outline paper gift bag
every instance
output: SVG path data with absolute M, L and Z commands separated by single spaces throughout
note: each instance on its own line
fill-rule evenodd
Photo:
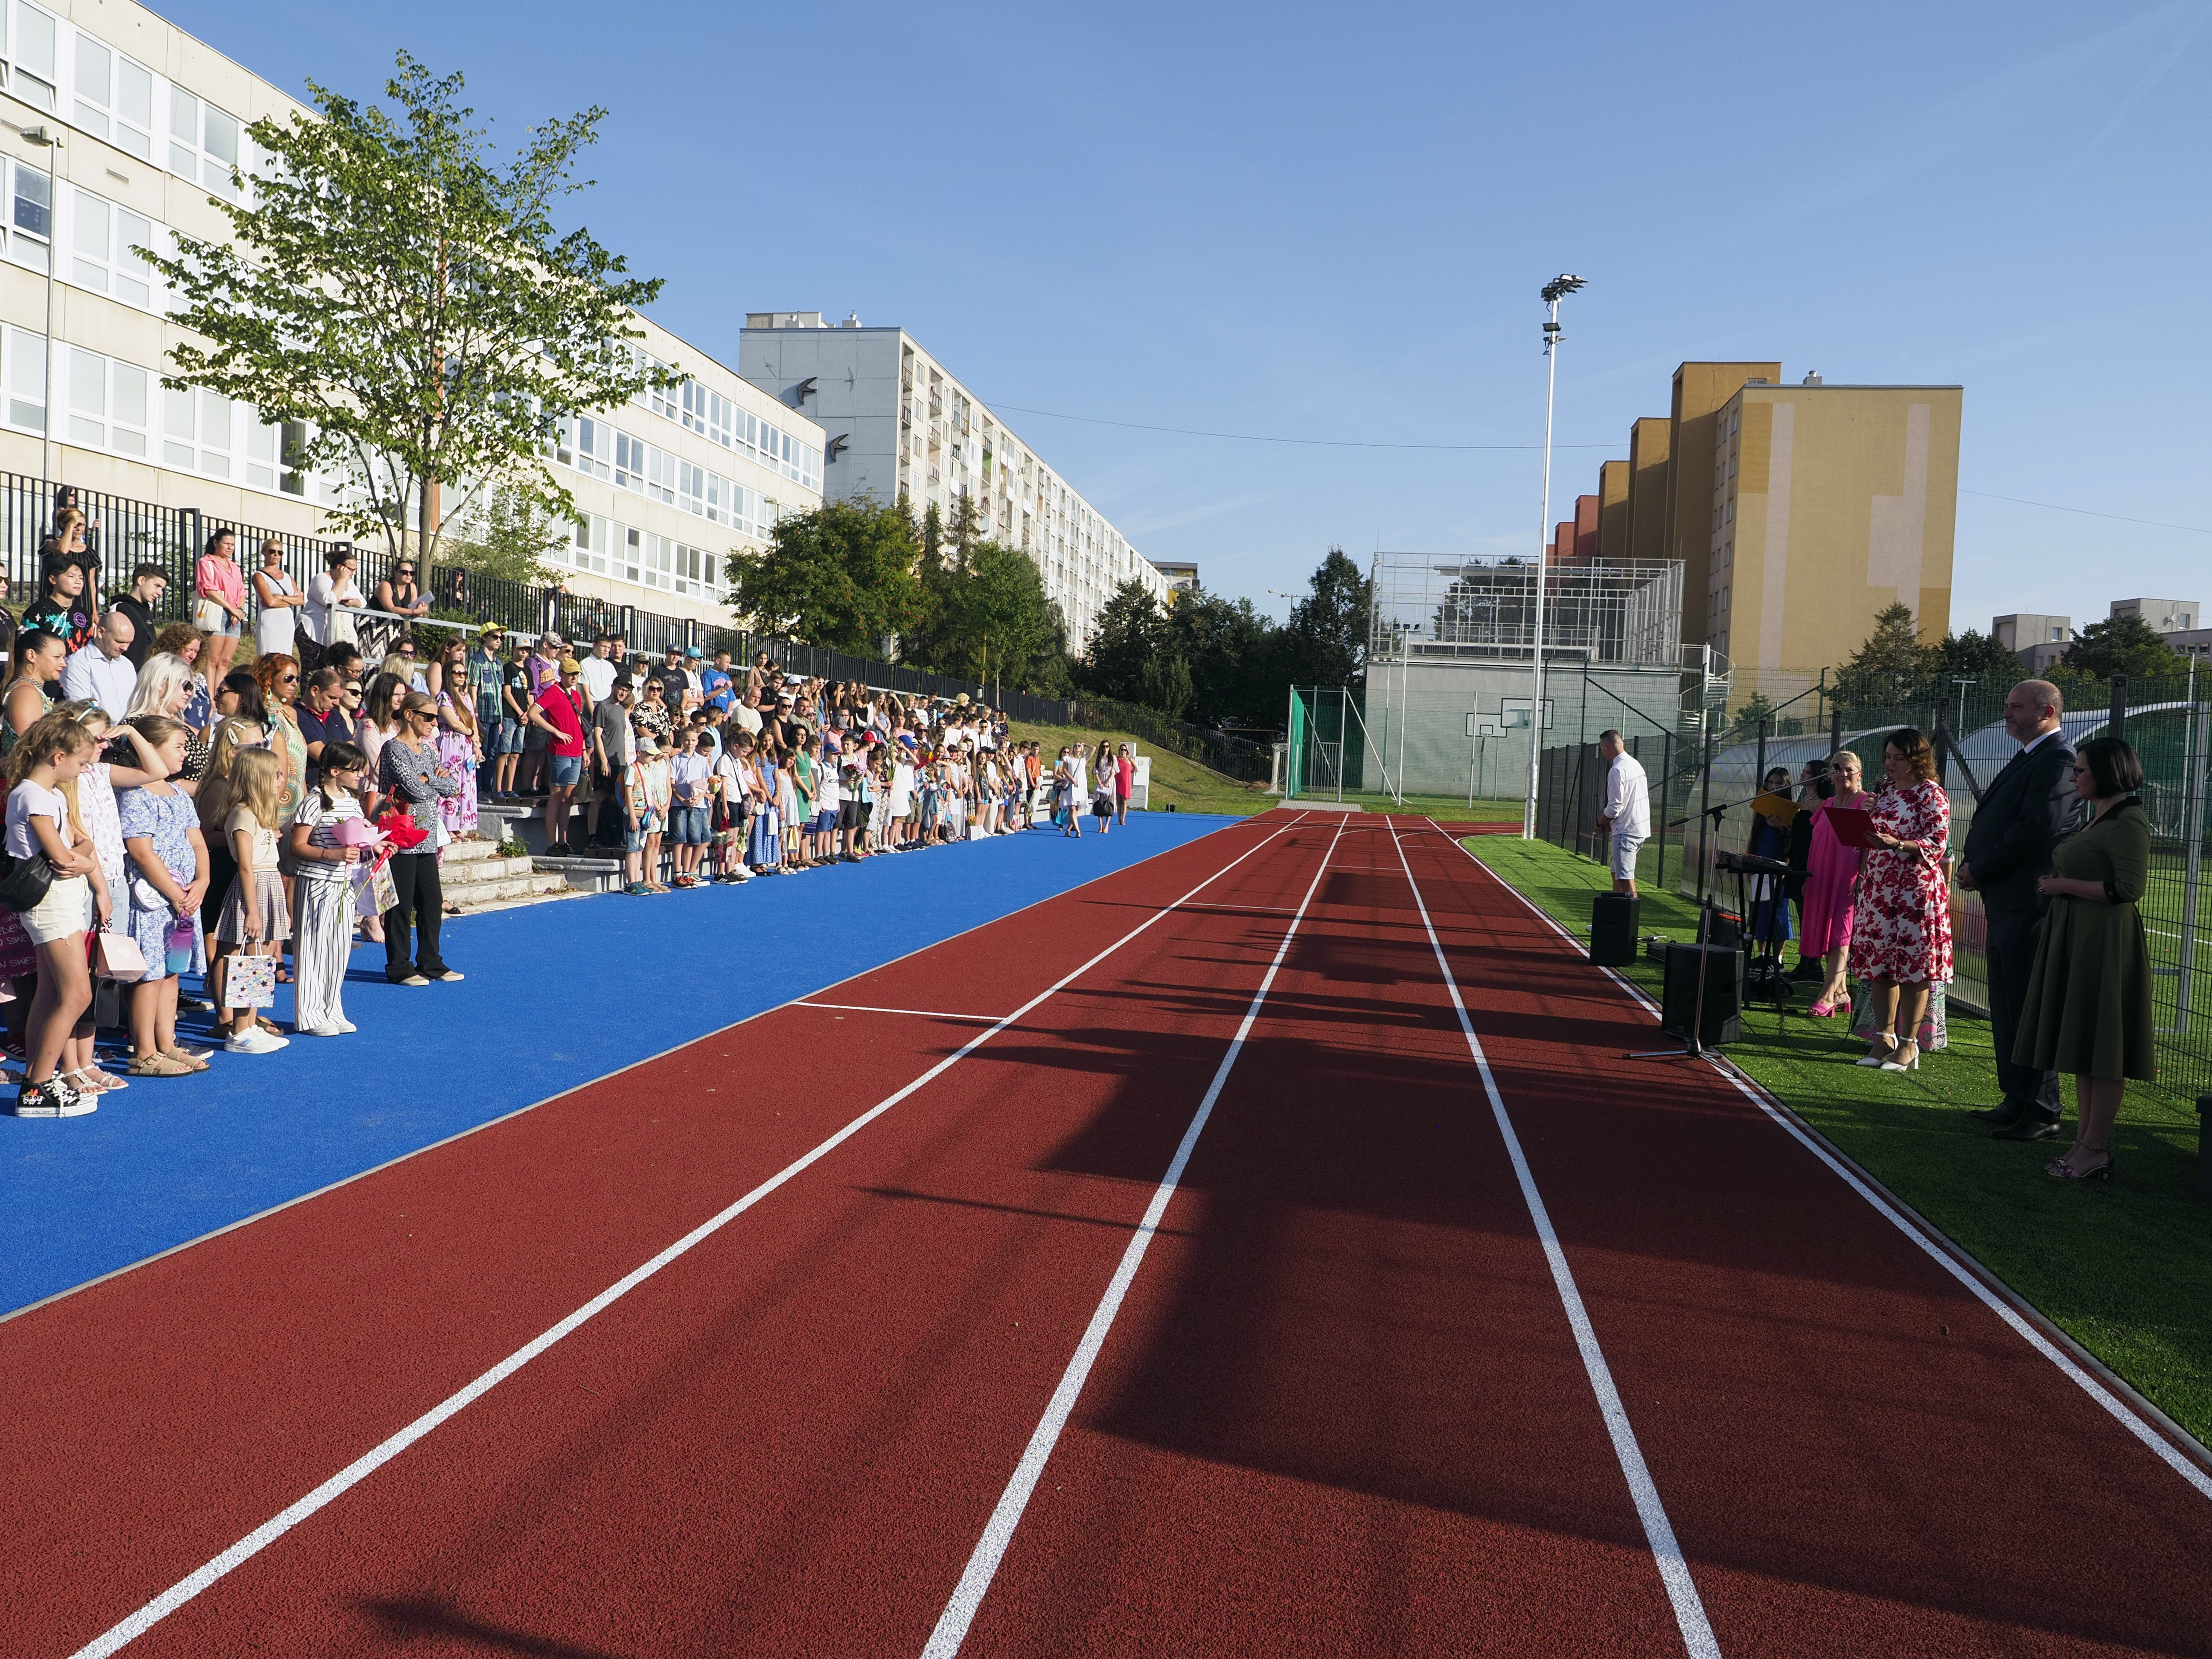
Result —
M 222 1000 L 225 1006 L 233 1008 L 266 1008 L 275 1004 L 276 959 L 269 957 L 234 955 L 225 960 L 226 980 Z

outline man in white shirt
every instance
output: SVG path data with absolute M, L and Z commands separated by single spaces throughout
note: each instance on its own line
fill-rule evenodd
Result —
M 1600 829 L 1610 833 L 1610 865 L 1614 892 L 1636 896 L 1635 869 L 1638 853 L 1650 834 L 1650 808 L 1646 774 L 1638 761 L 1626 751 L 1624 738 L 1618 730 L 1608 729 L 1601 734 L 1598 750 L 1609 763 Z
M 612 641 L 611 636 L 603 635 L 595 640 L 591 655 L 581 662 L 581 684 L 586 694 L 590 708 L 594 708 L 610 696 L 616 677 L 616 667 L 611 659 Z
M 62 678 L 62 693 L 68 701 L 94 701 L 106 711 L 112 722 L 120 724 L 126 716 L 138 672 L 127 653 L 136 633 L 130 617 L 118 610 L 106 613 L 92 641 L 68 658 Z

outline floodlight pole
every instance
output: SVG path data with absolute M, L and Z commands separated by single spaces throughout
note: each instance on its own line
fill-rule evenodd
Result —
M 1547 377 L 1541 508 L 1536 562 L 1532 635 L 1532 697 L 1529 723 L 1531 735 L 1523 830 L 1523 841 L 1535 839 L 1543 724 L 1545 671 L 1543 652 L 1547 567 L 1545 538 L 1552 533 L 1549 494 L 1551 479 L 1557 344 L 1561 334 L 1558 318 L 1559 300 L 1584 285 L 1584 279 L 1564 273 L 1546 285 L 1540 295 L 1548 308 L 1543 332 Z

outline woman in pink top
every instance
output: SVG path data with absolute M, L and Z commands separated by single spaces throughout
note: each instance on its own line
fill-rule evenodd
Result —
M 209 685 L 220 684 L 236 652 L 246 614 L 244 574 L 234 557 L 235 536 L 231 530 L 218 527 L 210 537 L 204 556 L 197 562 L 195 571 L 196 603 L 194 622 L 206 635 L 206 676 Z
M 1135 769 L 1131 744 L 1122 744 L 1115 764 L 1116 823 L 1126 825 L 1127 814 L 1133 793 Z
M 1861 763 L 1857 755 L 1844 750 L 1831 759 L 1828 769 L 1835 793 L 1815 809 L 1808 874 L 1802 898 L 1801 958 L 1824 958 L 1825 984 L 1809 1012 L 1816 1018 L 1850 1012 L 1850 999 L 1844 981 L 1854 917 L 1854 888 L 1862 862 L 1861 849 L 1844 845 L 1827 817 L 1831 807 L 1866 808 L 1871 799 L 1863 793 Z

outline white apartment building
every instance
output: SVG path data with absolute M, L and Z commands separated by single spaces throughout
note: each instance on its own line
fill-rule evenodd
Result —
M 1164 604 L 1170 592 L 1166 580 L 1107 520 L 979 399 L 900 327 L 864 327 L 855 316 L 832 328 L 818 312 L 750 313 L 740 344 L 739 368 L 744 378 L 787 410 L 804 411 L 826 435 L 825 490 L 833 500 L 870 495 L 881 502 L 910 501 L 917 513 L 933 504 L 948 520 L 957 497 L 968 495 L 987 521 L 990 538 L 1029 552 L 1042 574 L 1046 594 L 1060 606 L 1073 648 L 1080 653 L 1112 590 L 1133 576 Z
M 7 207 L 0 240 L 0 470 L 38 477 L 50 417 L 54 481 L 203 512 L 204 521 L 327 535 L 319 507 L 333 501 L 337 480 L 286 469 L 284 434 L 251 409 L 205 392 L 167 392 L 160 383 L 168 347 L 185 334 L 165 319 L 167 298 L 158 276 L 131 247 L 165 248 L 175 232 L 212 241 L 229 234 L 210 195 L 231 196 L 230 167 L 255 167 L 245 126 L 265 116 L 283 120 L 304 106 L 131 0 L 0 1 L 0 162 Z M 665 331 L 643 319 L 645 352 L 690 371 L 685 385 L 563 426 L 553 460 L 580 509 L 568 544 L 550 556 L 572 592 L 678 617 L 726 623 L 726 555 L 763 546 L 777 514 L 820 503 L 822 429 Z M 37 146 L 19 135 L 44 125 L 60 145 Z M 51 273 L 54 343 L 50 376 L 46 329 Z

